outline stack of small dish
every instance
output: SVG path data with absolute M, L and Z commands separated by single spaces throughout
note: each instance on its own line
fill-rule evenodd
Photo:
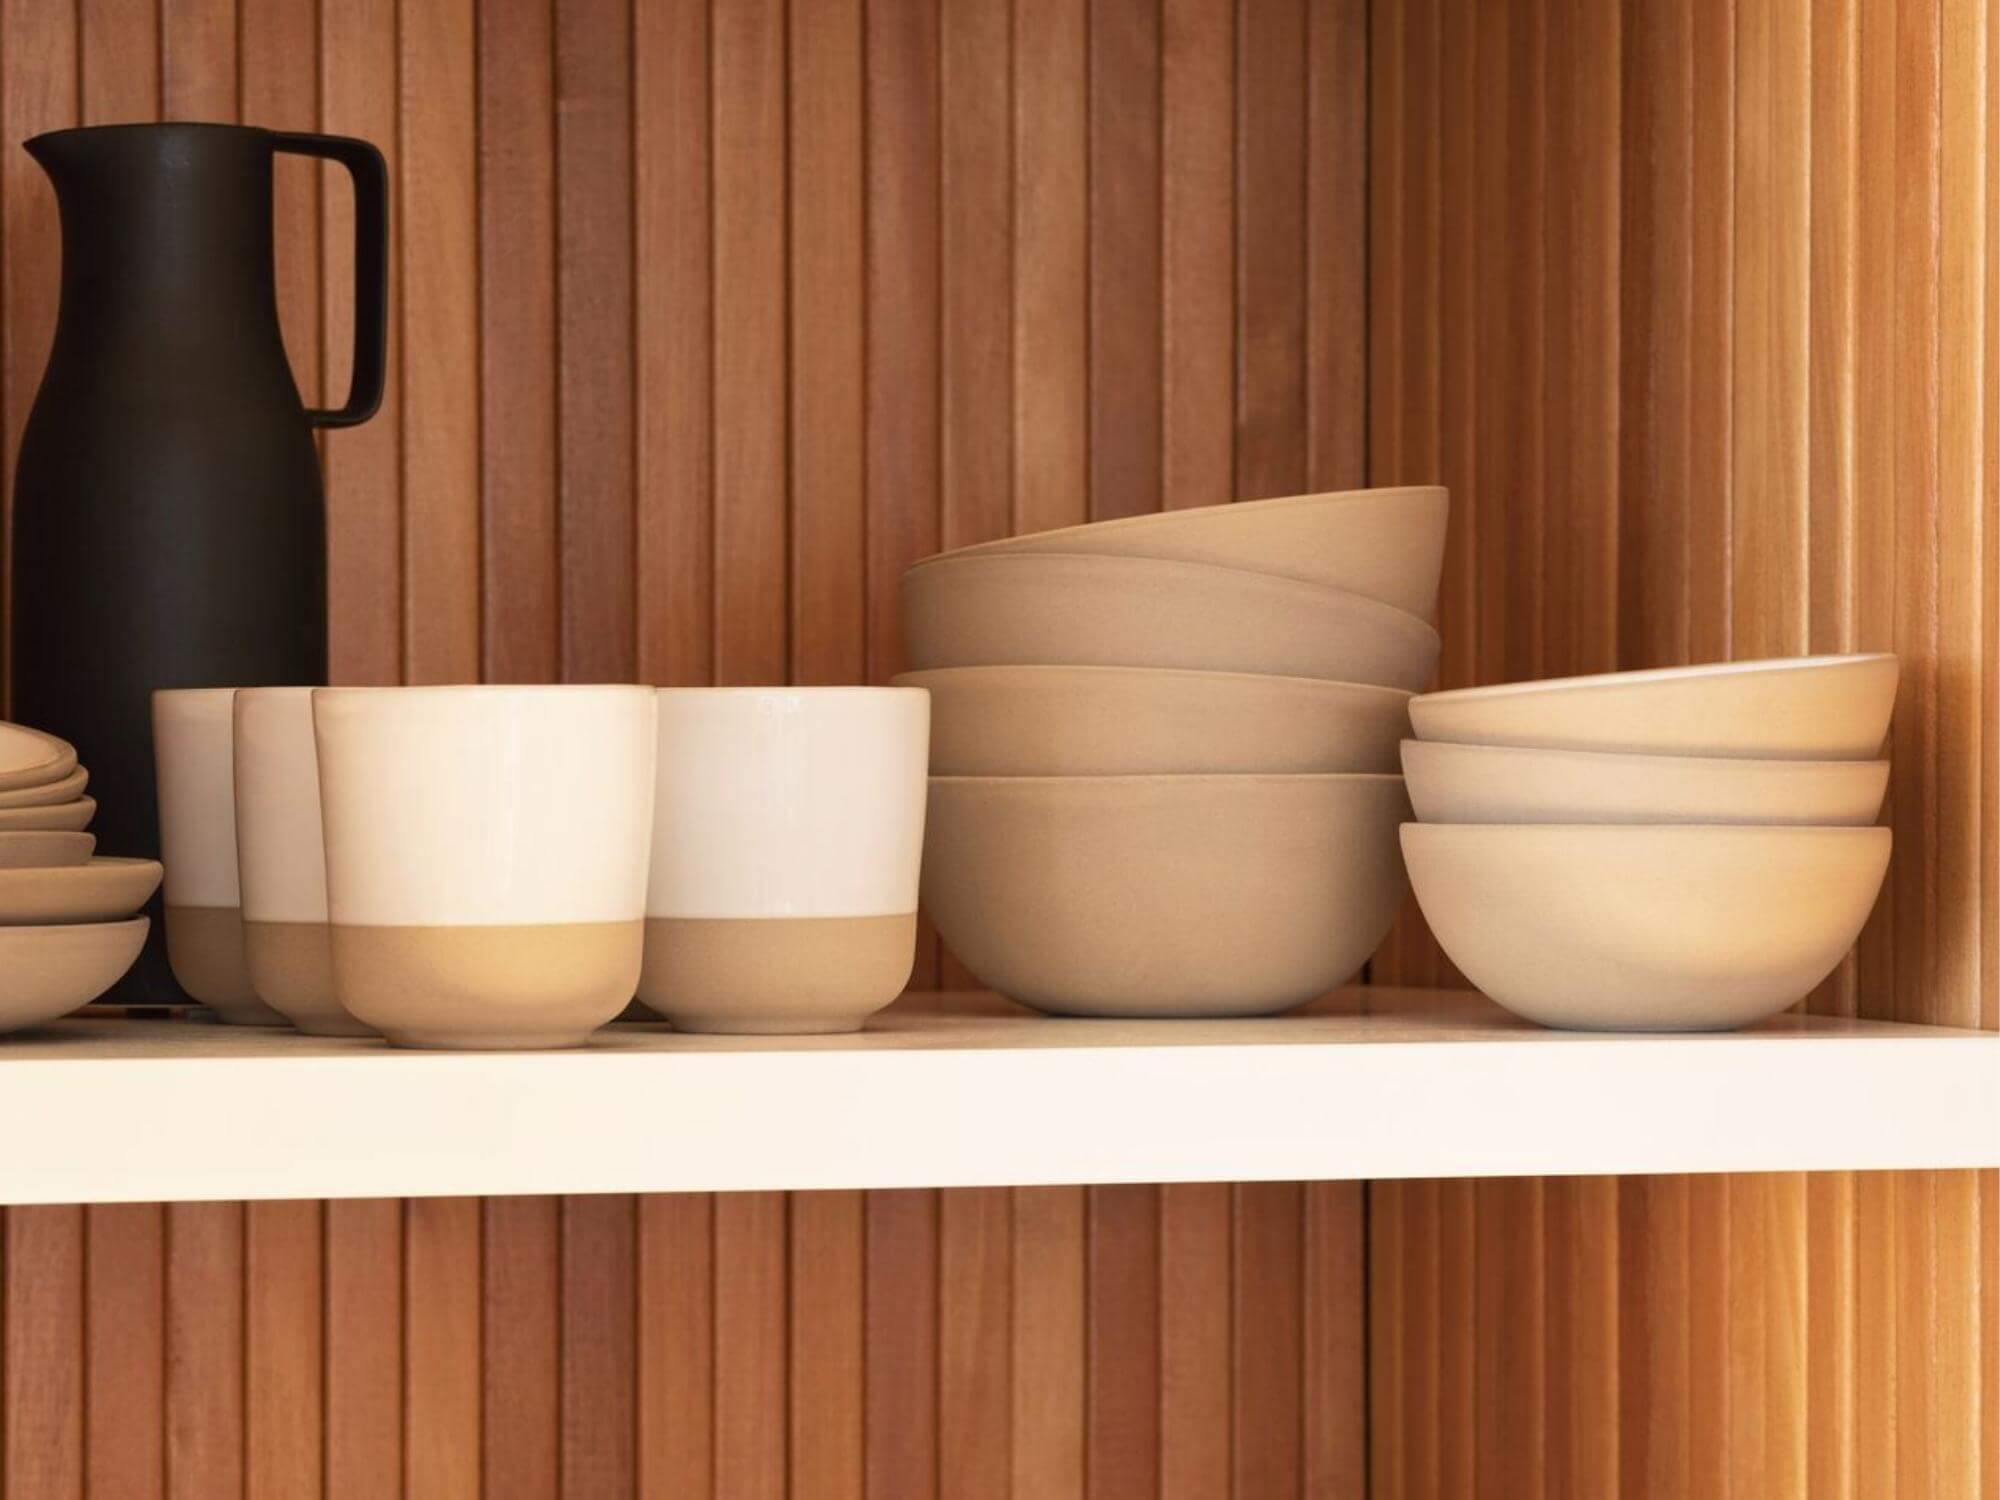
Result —
M 1879 756 L 1893 708 L 1899 664 L 1892 654 L 1779 659 L 1522 683 L 1430 694 L 1410 705 L 1416 739 L 1403 745 L 1403 762 L 1417 818 L 1401 835 L 1416 896 L 1441 946 L 1471 981 L 1509 1010 L 1544 1025 L 1576 1029 L 1685 1031 L 1735 1028 L 1770 1016 L 1804 998 L 1853 945 L 1882 886 L 1892 835 L 1877 823 L 1890 768 Z
M 931 692 L 933 737 L 922 881 L 924 905 L 949 946 L 988 986 L 1047 1013 L 1100 1016 L 1211 1016 L 1273 1013 L 1306 1002 L 1350 977 L 1386 933 L 1406 887 L 1395 833 L 1408 808 L 1395 757 L 1411 694 L 1430 680 L 1440 645 L 1432 626 L 1449 502 L 1443 489 L 1427 487 L 1325 494 L 1153 514 L 981 544 L 920 561 L 904 575 L 900 602 L 910 671 L 895 680 Z
M 160 882 L 161 866 L 152 860 L 93 857 L 95 837 L 85 831 L 97 806 L 84 792 L 88 777 L 71 744 L 39 730 L 0 722 L 0 1032 L 36 1025 L 69 1013 L 101 995 L 127 971 L 142 949 L 149 923 L 139 912 Z

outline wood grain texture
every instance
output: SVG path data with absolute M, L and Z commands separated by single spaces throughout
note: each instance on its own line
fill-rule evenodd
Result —
M 2000 652 L 1992 464 L 2000 453 L 1993 150 L 2000 133 L 1990 7 L 1928 0 L 1703 0 L 1684 6 L 1533 0 L 1465 7 L 1380 3 L 1369 10 L 1369 470 L 1377 483 L 1444 473 L 1455 498 L 1440 617 L 1444 684 L 1809 651 L 1896 649 L 1905 661 L 1888 810 L 1898 845 L 1889 886 L 1854 955 L 1808 1002 L 1838 1012 L 1997 1026 L 1995 855 L 2000 773 L 1992 726 Z M 1996 1263 L 1987 1189 L 1950 1174 L 1378 1185 L 1370 1190 L 1371 1491 L 1378 1495 L 1977 1495 L 1995 1490 Z M 1376 978 L 1449 974 L 1418 924 L 1406 921 L 1373 967 Z

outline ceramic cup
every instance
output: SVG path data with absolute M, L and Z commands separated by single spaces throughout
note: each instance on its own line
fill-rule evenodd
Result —
M 686 1031 L 756 1034 L 851 1032 L 900 993 L 913 965 L 929 732 L 929 696 L 921 689 L 864 687 L 661 689 L 657 793 L 641 1001 Z
M 165 932 L 170 965 L 177 981 L 190 997 L 209 1006 L 225 1022 L 246 1025 L 285 1025 L 286 1018 L 257 997 L 246 964 L 236 838 L 233 775 L 233 688 L 156 690 L 152 703 L 164 884 Z
M 311 687 L 270 687 L 239 690 L 234 702 L 234 796 L 245 954 L 251 984 L 259 998 L 290 1019 L 300 1031 L 317 1035 L 369 1035 L 373 1032 L 342 1009 L 333 995 L 321 813 Z
M 400 1045 L 451 1048 L 530 1048 L 578 1045 L 619 1013 L 633 995 L 641 965 L 654 780 L 655 690 L 636 686 L 461 686 L 410 688 L 321 688 L 312 694 L 324 832 L 334 991 L 343 1009 Z

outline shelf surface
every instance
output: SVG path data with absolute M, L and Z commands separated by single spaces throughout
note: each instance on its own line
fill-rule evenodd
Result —
M 1350 990 L 1297 1014 L 1262 1020 L 1158 1022 L 1049 1020 L 987 998 L 972 1014 L 898 1005 L 857 1036 L 797 1039 L 694 1037 L 651 1026 L 613 1026 L 592 1047 L 566 1052 L 452 1054 L 187 1021 L 73 1019 L 0 1040 L 0 1203 L 125 1201 L 1976 1167 L 2000 1165 L 2000 1034 L 1790 1015 L 1745 1032 L 1677 1037 L 1555 1033 L 1522 1024 L 1477 996 L 1438 991 Z

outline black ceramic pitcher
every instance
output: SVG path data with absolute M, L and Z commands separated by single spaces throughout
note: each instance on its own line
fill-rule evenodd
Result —
M 383 390 L 386 312 L 386 171 L 378 150 L 360 140 L 222 125 L 182 123 L 65 129 L 25 143 L 55 184 L 63 237 L 61 301 L 51 356 L 22 439 L 16 479 L 12 581 L 12 717 L 71 739 L 90 772 L 100 850 L 118 855 L 158 852 L 149 696 L 156 687 L 323 683 L 326 674 L 325 505 L 312 428 L 357 424 L 375 413 Z M 281 344 L 273 259 L 273 156 L 280 151 L 333 159 L 353 175 L 357 228 L 353 376 L 346 405 L 334 410 L 304 409 Z M 166 967 L 157 919 L 147 955 L 112 998 L 133 1002 L 180 998 Z

